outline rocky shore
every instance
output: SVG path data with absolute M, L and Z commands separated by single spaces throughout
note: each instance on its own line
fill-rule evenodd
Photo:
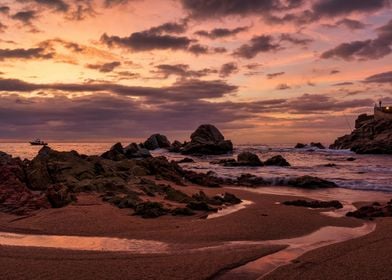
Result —
M 362 114 L 357 119 L 355 123 L 355 128 L 351 134 L 340 137 L 329 147 L 332 149 L 349 149 L 359 154 L 392 154 L 392 121 L 380 119 L 376 120 L 373 115 Z

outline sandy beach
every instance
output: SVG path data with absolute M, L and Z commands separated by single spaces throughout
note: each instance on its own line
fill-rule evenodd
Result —
M 279 203 L 295 198 L 289 196 L 258 194 L 238 189 L 229 190 L 242 199 L 254 201 L 242 210 L 215 219 L 202 219 L 195 217 L 179 217 L 165 216 L 158 219 L 144 219 L 130 215 L 129 210 L 122 210 L 102 201 L 96 194 L 81 194 L 77 202 L 64 208 L 43 210 L 30 216 L 18 218 L 4 214 L 0 214 L 0 231 L 25 234 L 117 237 L 121 238 L 159 241 L 167 243 L 170 249 L 168 253 L 148 254 L 137 254 L 130 252 L 95 252 L 44 248 L 0 246 L 0 268 L 3 274 L 3 279 L 134 279 L 206 279 L 215 275 L 220 271 L 236 267 L 284 248 L 286 246 L 265 246 L 254 244 L 230 246 L 227 242 L 234 241 L 256 241 L 284 239 L 303 236 L 326 226 L 347 227 L 359 227 L 364 223 L 360 220 L 344 217 L 338 218 L 320 214 L 320 210 L 311 210 L 306 208 L 285 206 Z M 371 271 L 388 262 L 387 255 L 377 249 L 388 251 L 388 240 L 386 235 L 392 224 L 388 221 L 381 220 L 377 225 L 376 231 L 368 236 L 319 249 L 303 256 L 292 265 L 283 267 L 268 275 L 266 279 L 298 279 L 299 275 L 305 275 L 309 279 L 319 279 L 319 275 L 346 275 L 350 275 L 355 273 L 349 264 L 365 262 L 367 270 Z M 223 189 L 212 189 L 195 186 L 174 186 L 186 192 L 201 190 L 210 195 L 220 193 Z M 383 269 L 378 269 L 381 280 L 391 270 L 385 265 Z M 343 262 L 346 266 L 339 266 L 339 274 L 328 268 Z M 23 271 L 17 268 L 23 265 Z M 356 255 L 354 259 L 350 254 Z

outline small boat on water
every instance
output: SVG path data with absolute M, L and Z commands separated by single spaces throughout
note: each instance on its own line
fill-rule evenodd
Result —
M 32 145 L 37 146 L 45 146 L 49 144 L 39 139 L 36 139 L 33 141 L 28 142 Z

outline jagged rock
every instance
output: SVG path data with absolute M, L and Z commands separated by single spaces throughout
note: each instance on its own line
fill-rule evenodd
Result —
M 243 152 L 239 154 L 237 158 L 237 164 L 241 166 L 263 166 L 263 164 L 257 155 L 253 153 L 249 152 Z
M 185 172 L 177 163 L 173 161 L 169 162 L 165 157 L 161 156 L 161 157 L 148 158 L 141 161 L 137 162 L 137 164 L 144 168 L 148 173 L 150 175 L 160 176 L 162 178 L 176 183 L 180 185 L 184 185 L 184 180 Z
M 216 212 L 218 211 L 217 209 L 212 207 L 207 203 L 203 201 L 192 201 L 187 204 L 187 208 L 192 209 L 190 210 L 201 211 L 212 212 Z
M 176 140 L 175 140 L 168 149 L 169 152 L 178 153 L 182 152 L 181 151 L 182 146 L 183 148 L 183 144 L 180 142 Z
M 392 120 L 385 120 L 381 119 L 377 120 L 372 116 L 364 115 L 360 115 L 356 122 L 356 127 L 351 134 L 340 137 L 329 147 L 332 149 L 350 149 L 355 152 L 361 154 L 392 154 Z
M 237 197 L 233 194 L 227 192 L 222 196 L 218 196 L 221 197 L 222 201 L 227 204 L 238 204 L 242 202 L 242 200 L 241 199 Z M 217 197 L 213 197 L 216 199 L 217 199 Z
M 328 201 L 321 201 L 315 200 L 311 201 L 303 200 L 296 200 L 292 201 L 286 201 L 282 203 L 285 205 L 294 206 L 298 206 L 312 208 L 332 208 L 339 209 L 343 208 L 343 206 L 340 202 L 336 200 Z
M 192 183 L 199 185 L 208 187 L 213 188 L 219 188 L 221 183 L 222 183 L 222 180 L 210 174 L 198 173 L 191 171 L 184 171 L 185 177 L 186 179 Z
M 302 149 L 307 147 L 308 146 L 302 143 L 297 143 L 295 147 L 297 149 Z
M 138 204 L 135 209 L 134 215 L 137 215 L 142 217 L 143 218 L 156 218 L 167 214 L 169 211 L 168 209 L 164 208 L 162 204 L 157 202 L 144 202 Z
M 237 178 L 236 182 L 238 185 L 254 187 L 257 186 L 265 186 L 270 184 L 261 177 L 258 177 L 254 175 L 250 174 L 243 174 Z
M 124 148 L 124 151 L 126 158 L 130 159 L 139 158 L 151 158 L 152 156 L 148 149 L 144 148 L 139 145 L 135 143 L 131 143 L 131 144 Z
M 116 144 L 112 146 L 110 150 L 102 154 L 101 157 L 112 160 L 117 161 L 118 161 L 122 160 L 126 158 L 125 154 L 124 149 L 121 143 L 116 143 Z
M 165 193 L 165 199 L 168 200 L 180 203 L 188 203 L 192 200 L 191 197 L 184 193 L 169 186 L 168 186 L 164 189 Z
M 264 165 L 269 166 L 279 166 L 283 167 L 290 166 L 290 165 L 285 158 L 284 159 L 281 155 L 277 155 L 277 156 L 272 157 L 266 161 L 265 160 Z
M 321 149 L 325 149 L 325 146 L 323 145 L 319 142 L 315 143 L 316 142 L 312 142 L 311 144 L 310 142 L 310 147 Z
M 47 196 L 49 202 L 53 208 L 60 208 L 65 206 L 77 200 L 75 194 L 70 193 L 69 189 L 65 186 L 60 184 L 56 185 L 53 185 L 49 186 L 46 192 L 46 196 Z
M 144 147 L 149 150 L 153 150 L 161 148 L 168 148 L 171 146 L 170 142 L 167 138 L 166 136 L 159 134 L 153 134 L 155 135 L 151 135 L 144 143 Z
M 317 177 L 309 176 L 305 175 L 307 176 L 303 176 L 292 179 L 289 180 L 288 185 L 300 188 L 312 189 L 317 188 L 331 188 L 336 187 L 338 186 L 334 183 Z
M 23 162 L 18 158 L 14 158 L 6 153 L 0 152 L 0 211 L 3 212 L 18 215 L 24 215 L 43 208 L 50 208 L 50 205 L 45 195 L 33 193 L 27 186 L 27 180 L 23 168 Z
M 207 124 L 205 125 L 201 125 L 191 136 L 191 142 L 187 144 L 182 148 L 181 153 L 185 154 L 204 155 L 214 155 L 225 154 L 233 151 L 233 143 L 229 140 L 225 140 L 221 133 L 216 127 L 212 125 Z

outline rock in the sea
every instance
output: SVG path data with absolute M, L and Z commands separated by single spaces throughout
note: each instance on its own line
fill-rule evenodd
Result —
M 110 150 L 102 154 L 101 157 L 112 160 L 116 161 L 120 161 L 121 160 L 126 159 L 125 152 L 124 154 L 124 149 L 121 143 L 117 143 L 111 147 Z
M 295 147 L 297 149 L 302 149 L 307 147 L 307 145 L 302 143 L 297 143 Z
M 209 124 L 205 124 L 200 126 L 191 136 L 191 142 L 182 147 L 181 153 L 185 154 L 204 155 L 216 155 L 225 154 L 233 151 L 233 143 L 229 140 L 225 140 L 224 137 L 218 129 L 214 126 Z
M 333 188 L 338 186 L 333 182 L 322 179 L 317 177 L 309 176 L 305 175 L 307 176 L 303 176 L 292 179 L 289 180 L 288 185 L 295 187 L 302 188 L 310 189 L 321 188 Z
M 130 159 L 137 158 L 151 158 L 152 156 L 148 149 L 144 148 L 139 145 L 135 143 L 131 143 L 131 144 L 124 148 L 124 151 L 126 158 Z
M 168 149 L 169 152 L 178 153 L 182 152 L 181 151 L 182 146 L 183 148 L 183 144 L 180 142 L 176 140 L 175 140 Z
M 182 159 L 177 161 L 177 163 L 194 163 L 195 161 L 191 158 L 186 157 Z
M 262 186 L 271 185 L 261 177 L 257 177 L 257 176 L 250 174 L 243 174 L 237 178 L 235 182 L 237 184 L 243 186 L 247 186 L 251 187 Z
M 372 116 L 364 115 L 360 115 L 356 122 L 356 127 L 351 134 L 340 137 L 329 147 L 332 149 L 349 149 L 360 154 L 392 154 L 392 120 L 382 119 L 376 119 Z
M 278 166 L 285 167 L 290 166 L 289 162 L 282 156 L 281 155 L 277 155 L 277 156 L 272 157 L 266 161 L 265 160 L 264 165 L 269 166 Z
M 263 166 L 263 164 L 262 162 L 256 154 L 249 152 L 243 152 L 239 154 L 237 158 L 237 164 L 241 166 Z
M 325 146 L 323 145 L 319 142 L 315 143 L 316 142 L 311 142 L 310 145 L 310 147 L 321 149 L 325 149 Z
M 144 147 L 149 150 L 153 150 L 161 148 L 169 148 L 171 145 L 170 141 L 168 140 L 166 136 L 159 134 L 153 134 L 155 135 L 151 135 L 144 143 Z
M 339 209 L 343 208 L 343 206 L 340 202 L 336 200 L 328 201 L 322 201 L 314 200 L 310 201 L 304 200 L 296 200 L 292 201 L 287 201 L 283 202 L 284 205 L 295 206 L 305 207 L 312 208 L 332 208 Z

